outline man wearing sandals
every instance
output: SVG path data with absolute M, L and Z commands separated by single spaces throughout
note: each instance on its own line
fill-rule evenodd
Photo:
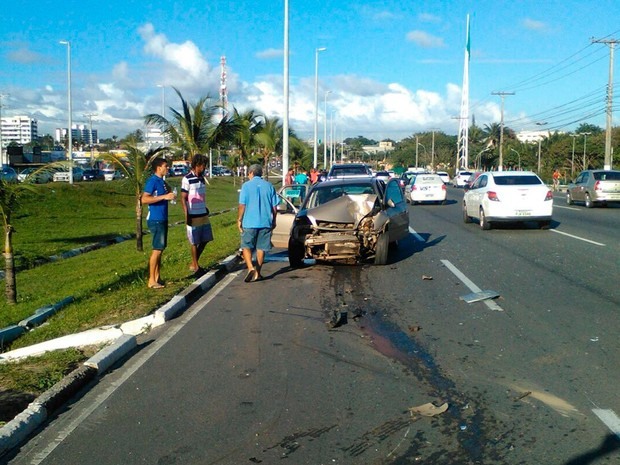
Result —
M 249 167 L 248 174 L 249 180 L 242 185 L 239 197 L 238 220 L 238 228 L 241 234 L 241 245 L 243 257 L 248 270 L 245 278 L 246 282 L 262 280 L 261 269 L 264 262 L 265 253 L 271 249 L 271 236 L 276 224 L 278 197 L 272 184 L 262 179 L 262 166 L 254 164 Z M 256 265 L 253 265 L 252 254 L 256 250 Z
M 168 202 L 176 199 L 176 194 L 172 192 L 168 185 L 163 178 L 168 171 L 167 161 L 162 158 L 157 158 L 152 163 L 153 174 L 146 182 L 141 199 L 142 205 L 148 205 L 147 224 L 152 236 L 152 252 L 149 261 L 149 276 L 148 287 L 154 289 L 162 289 L 164 286 L 160 279 L 161 256 L 163 251 L 167 245 L 168 223 Z
M 199 274 L 202 270 L 199 265 L 199 260 L 204 249 L 207 243 L 213 240 L 213 235 L 209 217 L 209 211 L 206 205 L 206 181 L 204 177 L 204 173 L 207 161 L 207 157 L 201 154 L 197 154 L 193 156 L 191 163 L 191 172 L 182 178 L 181 189 L 182 205 L 184 213 L 188 240 L 190 244 L 191 256 L 192 261 L 189 269 L 194 273 Z

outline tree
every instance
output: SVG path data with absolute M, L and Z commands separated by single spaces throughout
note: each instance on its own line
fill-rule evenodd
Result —
M 13 183 L 0 179 L 0 216 L 3 222 L 4 238 L 5 278 L 5 291 L 7 303 L 12 304 L 17 304 L 17 297 L 16 280 L 12 239 L 12 235 L 15 231 L 12 222 L 12 216 L 19 209 L 21 200 L 26 193 L 36 192 L 35 186 L 27 182 L 21 183 Z
M 277 151 L 281 151 L 283 135 L 283 129 L 282 125 L 277 117 L 271 118 L 264 117 L 260 130 L 256 135 L 256 142 L 260 147 L 260 151 L 262 155 L 265 175 L 268 180 L 269 156 Z
M 227 116 L 222 117 L 217 124 L 215 119 L 221 108 L 218 104 L 210 104 L 211 98 L 207 96 L 200 98 L 196 103 L 191 104 L 186 101 L 179 90 L 173 87 L 181 102 L 181 110 L 178 111 L 171 107 L 172 118 L 170 121 L 160 114 L 150 114 L 145 117 L 145 124 L 159 126 L 165 137 L 169 138 L 173 146 L 183 151 L 184 155 L 190 158 L 199 153 L 206 154 L 209 150 L 234 139 L 240 128 L 236 120 Z
M 235 135 L 234 142 L 240 150 L 239 163 L 241 167 L 246 163 L 256 146 L 256 135 L 262 130 L 262 122 L 259 115 L 253 110 L 249 110 L 243 113 L 240 113 L 234 108 L 233 118 L 238 126 L 237 134 Z
M 163 147 L 159 147 L 149 150 L 145 153 L 138 149 L 136 145 L 138 141 L 130 139 L 124 147 L 129 153 L 117 154 L 105 154 L 103 158 L 112 163 L 124 173 L 126 182 L 130 185 L 134 193 L 136 204 L 135 203 L 136 223 L 136 245 L 137 251 L 143 252 L 143 225 L 142 221 L 143 213 L 143 208 L 141 199 L 145 183 L 147 178 L 150 174 L 150 166 L 157 154 L 166 149 Z

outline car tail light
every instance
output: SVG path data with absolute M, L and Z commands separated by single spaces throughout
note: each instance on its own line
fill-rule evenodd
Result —
M 446 185 L 444 184 L 441 185 L 442 190 L 445 190 L 443 191 L 447 190 Z
M 413 185 L 411 188 L 412 192 L 413 191 L 418 189 L 416 185 Z
M 488 191 L 487 194 L 488 199 L 492 201 L 500 201 L 499 197 L 498 197 L 496 192 L 492 191 Z
M 602 189 L 600 185 L 600 181 L 596 181 L 594 185 L 594 190 L 598 191 Z
M 545 197 L 545 201 L 553 200 L 553 194 L 551 190 L 549 190 L 546 195 Z

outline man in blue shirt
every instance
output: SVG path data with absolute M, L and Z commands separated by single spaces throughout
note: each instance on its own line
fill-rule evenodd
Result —
M 278 197 L 272 184 L 262 179 L 262 166 L 254 164 L 249 167 L 248 174 L 249 180 L 242 185 L 239 197 L 238 220 L 238 228 L 241 233 L 241 246 L 244 260 L 248 269 L 245 279 L 246 282 L 262 280 L 260 272 L 264 261 L 265 253 L 271 249 L 271 236 L 276 224 Z M 252 253 L 255 249 L 257 265 L 255 267 L 252 260 Z
M 154 289 L 160 289 L 164 287 L 160 280 L 161 255 L 167 244 L 168 220 L 168 202 L 176 199 L 176 194 L 170 191 L 168 184 L 164 181 L 163 176 L 167 173 L 168 169 L 166 160 L 162 158 L 157 158 L 151 164 L 154 173 L 147 181 L 145 185 L 141 200 L 143 205 L 148 205 L 147 224 L 152 236 L 152 253 L 149 260 L 149 276 L 148 287 Z

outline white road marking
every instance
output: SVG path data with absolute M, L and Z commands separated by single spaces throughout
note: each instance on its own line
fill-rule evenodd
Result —
M 606 246 L 606 244 L 601 243 L 597 242 L 577 236 L 560 231 L 556 229 L 551 229 L 552 232 L 560 234 L 569 237 L 589 243 L 599 246 Z
M 441 260 L 442 263 L 460 280 L 474 293 L 481 292 L 481 289 L 468 278 L 457 268 L 448 260 Z M 495 301 L 491 300 L 484 300 L 483 303 L 490 309 L 496 311 L 504 311 Z
M 556 208 L 566 209 L 576 211 L 580 211 L 580 209 L 579 208 L 571 207 L 556 205 L 554 203 L 553 207 Z
M 613 410 L 605 409 L 592 409 L 592 412 L 613 432 L 620 439 L 620 419 Z
M 203 306 L 214 298 L 228 285 L 242 273 L 242 271 L 238 271 L 227 275 L 207 293 L 190 307 L 179 319 L 179 324 L 174 325 L 167 331 L 159 337 L 142 353 L 136 354 L 135 359 L 136 363 L 129 367 L 118 380 L 111 383 L 109 387 L 95 398 L 92 403 L 87 407 L 78 415 L 70 421 L 68 425 L 59 432 L 58 436 L 39 452 L 35 454 L 31 461 L 31 465 L 37 465 L 42 462 L 84 421 L 98 408 L 126 381 L 153 356 L 173 337 L 201 310 Z
M 425 242 L 426 242 L 423 237 L 418 234 L 410 225 L 409 228 L 409 232 L 419 241 L 424 243 Z

